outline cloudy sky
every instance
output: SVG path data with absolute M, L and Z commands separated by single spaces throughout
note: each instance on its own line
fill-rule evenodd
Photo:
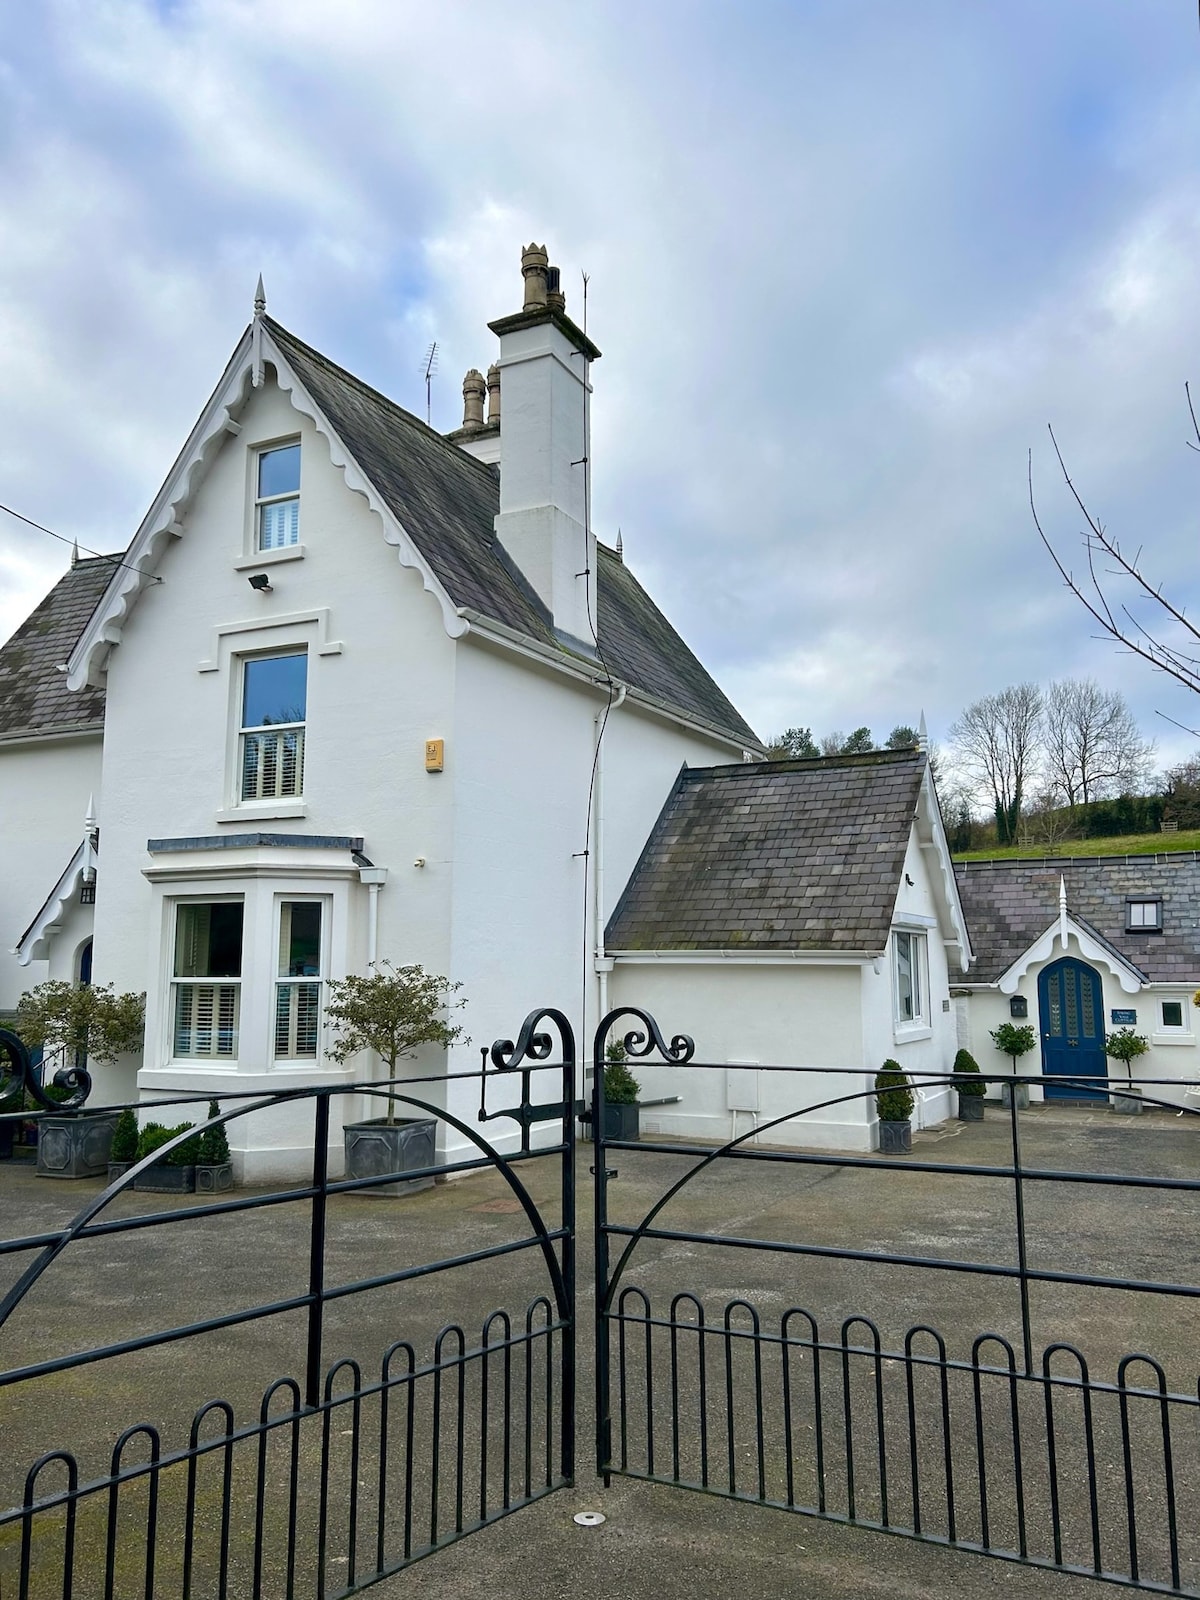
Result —
M 546 240 L 578 318 L 581 270 L 590 274 L 589 329 L 605 354 L 595 371 L 594 482 L 597 531 L 623 530 L 627 559 L 759 731 L 914 723 L 922 707 L 937 738 L 967 701 L 1019 679 L 1089 674 L 1125 693 L 1166 760 L 1195 748 L 1156 711 L 1195 727 L 1199 713 L 1183 691 L 1099 641 L 1048 565 L 1027 511 L 1026 450 L 1032 445 L 1042 520 L 1070 554 L 1081 524 L 1057 479 L 1045 432 L 1051 421 L 1086 498 L 1182 601 L 1197 597 L 1197 455 L 1187 447 L 1186 379 L 1200 388 L 1200 40 L 1194 0 L 652 0 L 546 6 L 381 0 L 48 0 L 6 11 L 0 35 L 0 501 L 99 551 L 126 544 L 249 317 L 256 273 L 264 272 L 271 312 L 295 332 L 414 410 L 423 412 L 422 356 L 432 338 L 441 346 L 433 422 L 457 425 L 462 371 L 495 355 L 485 321 L 518 308 L 521 243 Z M 0 515 L 0 636 L 6 636 L 64 568 L 66 548 Z

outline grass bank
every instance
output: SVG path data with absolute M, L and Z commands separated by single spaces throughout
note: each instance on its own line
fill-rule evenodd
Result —
M 1196 851 L 1200 849 L 1200 830 L 1120 836 L 1060 842 L 1050 845 L 1028 844 L 1010 847 L 994 847 L 956 854 L 954 859 L 964 861 L 1082 857 L 1138 856 Z

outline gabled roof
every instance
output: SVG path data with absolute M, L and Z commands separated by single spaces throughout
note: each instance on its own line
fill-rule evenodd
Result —
M 71 657 L 70 684 L 100 683 L 105 659 L 170 537 L 181 532 L 186 508 L 248 399 L 261 362 L 275 365 L 294 403 L 329 441 L 334 461 L 383 519 L 385 538 L 398 546 L 401 562 L 420 569 L 426 586 L 442 606 L 446 628 L 454 638 L 483 623 L 593 677 L 603 677 L 599 664 L 576 653 L 555 635 L 546 609 L 494 538 L 494 520 L 500 507 L 497 469 L 484 464 L 263 315 L 244 334 L 206 406 Z M 636 694 L 690 721 L 703 723 L 734 745 L 760 750 L 759 740 L 613 551 L 601 548 L 597 561 L 597 613 L 601 655 L 609 672 Z
M 99 557 L 77 561 L 0 650 L 0 741 L 103 726 L 105 690 L 91 686 L 79 692 L 70 692 L 62 667 L 104 592 L 119 557 Z
M 800 950 L 878 953 L 886 949 L 905 858 L 927 769 L 924 752 L 912 750 L 861 755 L 682 770 L 607 928 L 606 945 L 611 951 Z
M 1065 884 L 1069 915 L 1150 982 L 1196 983 L 1200 978 L 1200 855 L 1193 851 L 1147 856 L 956 862 L 955 871 L 977 958 L 971 982 L 996 982 L 1038 941 L 1058 913 L 1060 881 Z M 1127 933 L 1126 900 L 1162 897 L 1162 932 Z
M 548 647 L 567 652 L 552 629 L 547 611 L 494 542 L 494 520 L 499 510 L 499 480 L 495 468 L 482 464 L 432 428 L 314 350 L 269 317 L 263 323 L 293 371 L 419 549 L 456 608 L 476 613 Z M 600 545 L 597 580 L 597 626 L 601 653 L 610 672 L 624 683 L 757 749 L 758 739 L 616 553 Z
M 95 845 L 86 839 L 80 843 L 31 923 L 21 936 L 15 949 L 19 963 L 23 968 L 33 961 L 46 959 L 53 936 L 62 925 L 67 907 L 77 892 L 86 872 L 93 870 L 96 857 Z

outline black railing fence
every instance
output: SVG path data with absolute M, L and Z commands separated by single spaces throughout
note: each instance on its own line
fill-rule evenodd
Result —
M 634 1065 L 661 1066 L 685 1110 L 707 1076 L 730 1067 L 696 1060 L 692 1041 L 630 1007 L 606 1016 L 594 1039 L 589 1103 L 579 1102 L 574 1037 L 562 1012 L 537 1011 L 473 1073 L 249 1097 L 223 1092 L 220 1122 L 311 1106 L 312 1173 L 301 1185 L 139 1210 L 126 1193 L 164 1148 L 91 1198 L 67 1225 L 33 1227 L 0 1243 L 0 1596 L 22 1600 L 65 1597 L 349 1595 L 574 1481 L 576 1412 L 575 1126 L 581 1116 L 593 1136 L 596 1472 L 671 1484 L 1176 1596 L 1200 1593 L 1200 1394 L 1196 1374 L 1200 1122 L 1184 1111 L 1175 1170 L 1119 1171 L 1148 1140 L 1104 1144 L 1108 1161 L 1072 1168 L 1069 1143 L 1053 1151 L 1016 1102 L 948 1144 L 945 1131 L 898 1158 L 814 1149 L 805 1134 L 824 1110 L 868 1128 L 869 1075 L 756 1064 L 796 1104 L 716 1147 L 685 1138 L 606 1138 L 605 1046 L 619 1036 Z M 345 1092 L 371 1096 L 438 1119 L 470 1153 L 418 1171 L 333 1181 L 327 1164 L 332 1100 Z M 454 1210 L 453 1248 L 440 1255 L 396 1207 L 386 1229 L 342 1198 L 363 1187 L 483 1171 L 498 1176 L 504 1198 Z M 225 1281 L 193 1320 L 173 1323 L 204 1228 L 223 1233 L 204 1258 Z M 71 1291 L 76 1265 L 100 1262 L 118 1276 L 104 1298 L 129 1313 L 122 1324 Z M 63 1109 L 34 1082 L 19 1042 L 0 1035 L 0 1099 L 24 1073 L 43 1117 Z M 509 1213 L 504 1232 L 468 1227 L 470 1209 Z M 57 1075 L 77 1109 L 87 1098 L 86 1072 Z M 509 1122 L 503 1152 L 483 1137 L 497 1118 Z M 359 1242 L 384 1238 L 364 1276 Z M 1154 1081 L 1141 1079 L 1143 1104 L 1161 1104 Z M 913 1075 L 939 1093 L 951 1076 Z
M 247 1097 L 221 1091 L 227 1108 L 197 1130 L 303 1102 L 312 1106 L 313 1171 L 307 1184 L 129 1215 L 113 1203 L 190 1134 L 182 1134 L 89 1200 L 69 1224 L 0 1241 L 0 1422 L 0 1595 L 33 1597 L 348 1595 L 572 1482 L 574 1471 L 574 1241 L 575 1059 L 573 1034 L 561 1012 L 531 1014 L 517 1039 L 494 1044 L 477 1073 Z M 299 1280 L 292 1293 L 96 1342 L 86 1304 L 70 1304 L 69 1331 L 54 1330 L 52 1354 L 31 1347 L 20 1326 L 47 1274 L 70 1273 L 75 1259 L 130 1234 L 148 1251 L 173 1230 L 240 1218 L 250 1225 L 278 1207 L 301 1212 L 284 1272 Z M 331 1238 L 330 1203 L 359 1189 L 481 1170 L 501 1175 L 522 1230 L 519 1236 L 362 1276 L 338 1276 L 347 1230 Z M 445 1124 L 479 1153 L 416 1170 L 333 1181 L 328 1168 L 331 1100 L 348 1093 L 389 1101 Z M 375 1362 L 328 1355 L 330 1319 L 343 1346 L 352 1316 L 405 1322 L 387 1295 L 439 1281 L 437 1331 L 391 1339 Z M 219 1361 L 239 1399 L 207 1399 L 173 1427 L 119 1414 L 152 1371 L 158 1407 L 174 1411 L 192 1380 L 191 1353 L 214 1337 L 231 1341 Z M 480 1123 L 505 1117 L 518 1125 L 517 1150 L 506 1154 L 434 1099 L 465 1080 L 478 1082 Z M 37 1080 L 18 1038 L 0 1034 L 0 1101 L 18 1084 L 48 1117 L 65 1109 Z M 295 1368 L 270 1377 L 257 1404 L 246 1404 L 260 1340 L 283 1326 Z M 511 1300 L 470 1321 L 451 1313 L 471 1272 L 510 1284 Z M 71 1438 L 20 1468 L 22 1446 L 47 1415 L 66 1420 Z M 127 1275 L 128 1304 L 154 1324 L 153 1272 Z M 186 1304 L 190 1234 L 176 1234 L 170 1277 Z M 526 1180 L 549 1163 L 559 1174 L 551 1207 L 536 1203 Z M 91 1086 L 84 1071 L 56 1078 L 69 1110 L 82 1107 Z M 208 1097 L 191 1095 L 154 1105 L 193 1104 Z M 530 1094 L 550 1083 L 550 1096 L 536 1104 Z M 539 1144 L 532 1133 L 540 1123 L 551 1125 Z M 540 1272 L 513 1269 L 530 1257 Z
M 631 1007 L 604 1019 L 593 1056 L 597 1291 L 597 1466 L 601 1474 L 653 1480 L 1169 1594 L 1200 1594 L 1200 1275 L 1194 1242 L 1200 1217 L 1200 1119 L 1188 1109 L 1192 1176 L 1076 1170 L 1026 1160 L 1017 1097 L 988 1120 L 990 1151 L 1000 1116 L 1007 1147 L 998 1160 L 937 1159 L 940 1144 L 919 1142 L 910 1156 L 849 1155 L 804 1148 L 806 1115 L 861 1106 L 875 1090 L 823 1094 L 824 1069 L 755 1065 L 765 1080 L 795 1084 L 794 1106 L 716 1147 L 679 1138 L 606 1139 L 602 1064 L 609 1039 L 621 1038 L 631 1059 L 678 1069 L 681 1085 L 730 1068 L 697 1060 L 686 1035 L 666 1040 L 651 1017 Z M 743 1206 L 736 1177 L 793 1174 L 791 1201 L 776 1186 L 758 1208 L 776 1219 L 776 1234 L 760 1237 L 732 1219 L 702 1228 L 671 1221 L 715 1190 L 734 1219 Z M 932 1248 L 904 1248 L 905 1237 L 932 1242 L 898 1184 L 958 1184 L 952 1208 L 973 1219 Z M 1113 1267 L 1113 1257 L 1145 1255 L 1162 1264 L 1154 1236 L 1155 1205 L 1186 1214 L 1181 1236 L 1192 1245 L 1170 1262 L 1184 1277 Z M 1141 1211 L 1079 1237 L 1053 1228 L 1063 1189 L 1104 1198 L 1106 1217 L 1136 1201 Z M 666 1156 L 682 1168 L 644 1208 L 649 1160 Z M 1126 1324 L 1159 1338 L 1171 1355 L 1117 1345 Z M 1180 1086 L 1142 1079 L 1142 1104 L 1181 1111 L 1155 1091 Z M 851 1180 L 840 1212 L 817 1181 L 837 1175 Z M 913 1074 L 920 1089 L 945 1090 L 952 1074 Z M 983 1235 L 989 1252 L 957 1254 L 955 1240 Z M 1040 1335 L 1063 1322 L 1081 1325 L 1077 1340 Z

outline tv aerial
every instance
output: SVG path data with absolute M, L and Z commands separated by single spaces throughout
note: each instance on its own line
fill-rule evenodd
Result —
M 436 340 L 431 343 L 427 352 L 423 367 L 423 372 L 426 390 L 427 412 L 427 424 L 431 425 L 431 407 L 432 381 L 437 372 L 438 356 L 438 344 Z

